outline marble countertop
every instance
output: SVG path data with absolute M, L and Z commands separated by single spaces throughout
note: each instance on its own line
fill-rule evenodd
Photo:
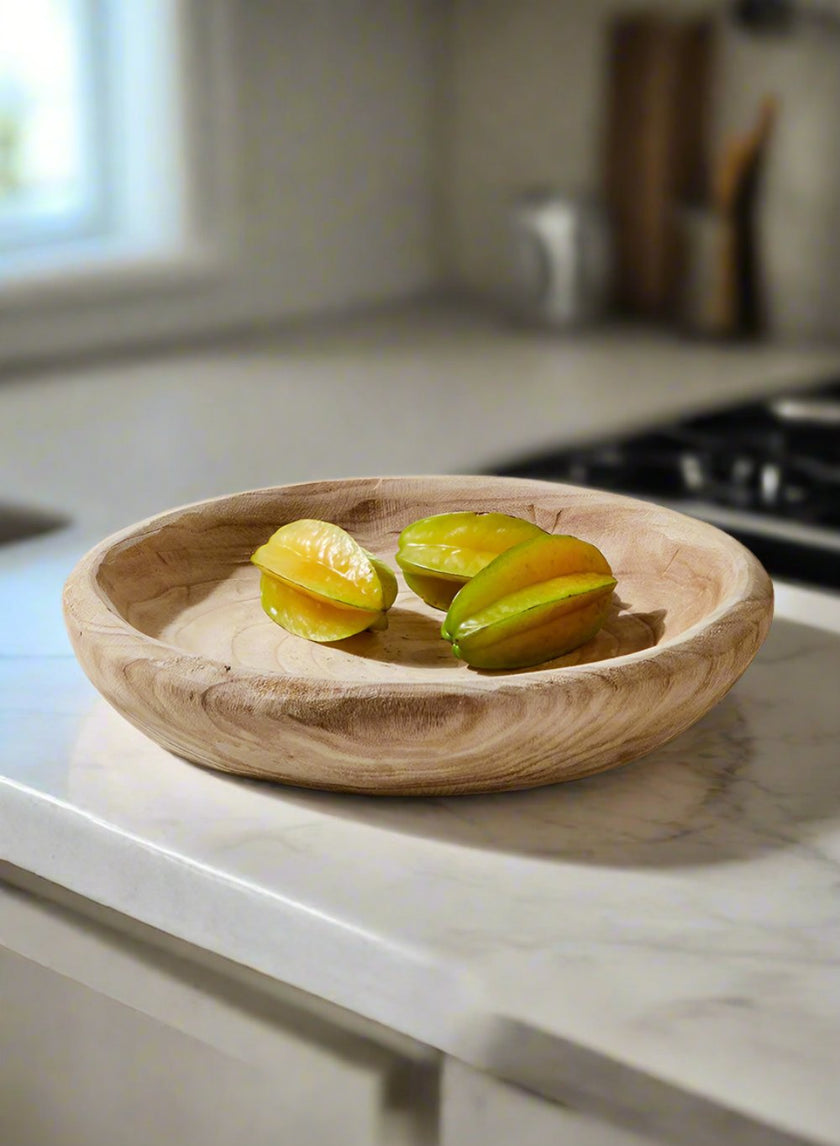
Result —
M 574 784 L 512 795 L 425 800 L 366 799 L 275 788 L 203 771 L 160 750 L 109 709 L 80 673 L 63 632 L 58 594 L 75 559 L 102 534 L 169 505 L 249 486 L 364 472 L 438 472 L 482 467 L 503 454 L 586 433 L 812 379 L 840 366 L 840 353 L 682 347 L 672 340 L 617 332 L 564 344 L 496 329 L 484 319 L 420 314 L 183 355 L 169 355 L 8 380 L 0 385 L 0 424 L 15 431 L 0 455 L 1 488 L 8 499 L 69 513 L 74 522 L 64 530 L 0 549 L 0 858 L 187 941 L 325 998 L 538 1091 L 582 1104 L 676 1142 L 840 1144 L 840 704 L 840 597 L 780 585 L 772 633 L 752 667 L 719 706 L 691 730 L 640 762 Z

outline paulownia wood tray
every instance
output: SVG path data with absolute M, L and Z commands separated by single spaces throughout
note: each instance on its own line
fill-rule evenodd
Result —
M 173 510 L 109 537 L 82 559 L 65 585 L 65 618 L 76 653 L 90 680 L 119 712 L 159 744 L 190 761 L 232 772 L 308 787 L 381 794 L 431 794 L 481 792 L 537 786 L 597 772 L 639 757 L 683 731 L 716 704 L 748 666 L 769 630 L 773 585 L 758 561 L 736 541 L 709 525 L 635 499 L 539 481 L 477 477 L 387 477 L 311 483 L 241 493 Z M 459 509 L 496 510 L 529 518 L 551 532 L 575 534 L 601 547 L 619 580 L 612 609 L 602 632 L 580 650 L 537 668 L 512 672 L 479 672 L 458 662 L 438 633 L 442 618 L 402 584 L 385 633 L 367 633 L 327 646 L 289 635 L 266 617 L 259 604 L 259 573 L 248 557 L 280 525 L 305 516 L 333 521 L 345 528 L 364 546 L 392 564 L 400 529 L 420 517 Z

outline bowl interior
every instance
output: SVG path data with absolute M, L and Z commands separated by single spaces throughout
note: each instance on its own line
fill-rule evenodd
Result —
M 168 513 L 123 536 L 107 549 L 95 575 L 99 591 L 118 614 L 135 629 L 170 646 L 234 666 L 301 676 L 391 682 L 398 680 L 466 681 L 476 672 L 456 660 L 439 634 L 443 614 L 430 608 L 406 588 L 394 560 L 400 529 L 418 518 L 459 509 L 496 510 L 528 518 L 551 532 L 573 534 L 599 546 L 619 579 L 610 614 L 599 636 L 574 652 L 526 673 L 603 661 L 671 642 L 736 597 L 745 577 L 741 548 L 712 528 L 673 512 L 623 497 L 548 483 L 492 478 L 388 478 L 319 483 L 248 492 Z M 384 633 L 365 633 L 328 646 L 290 636 L 266 617 L 259 602 L 259 572 L 248 559 L 278 526 L 304 516 L 334 521 L 393 567 L 401 588 Z

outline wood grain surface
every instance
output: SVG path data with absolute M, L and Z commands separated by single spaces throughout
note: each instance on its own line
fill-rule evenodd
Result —
M 772 584 L 755 557 L 715 528 L 635 499 L 539 481 L 477 477 L 388 477 L 314 483 L 247 492 L 167 512 L 105 540 L 78 563 L 65 588 L 65 618 L 73 647 L 88 677 L 115 708 L 156 742 L 189 760 L 216 768 L 301 786 L 382 794 L 433 794 L 516 789 L 571 779 L 635 759 L 687 728 L 721 698 L 750 663 L 768 631 L 772 613 Z M 496 510 L 525 517 L 551 532 L 572 533 L 602 548 L 619 582 L 603 632 L 576 652 L 531 670 L 479 672 L 457 661 L 439 634 L 442 617 L 406 589 L 393 560 L 400 529 L 421 516 L 461 509 Z M 265 616 L 259 602 L 259 573 L 248 557 L 278 526 L 303 516 L 334 521 L 397 570 L 401 588 L 384 633 L 364 633 L 329 646 L 288 635 Z

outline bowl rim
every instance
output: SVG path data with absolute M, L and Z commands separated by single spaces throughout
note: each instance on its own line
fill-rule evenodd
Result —
M 421 695 L 505 688 L 516 689 L 570 682 L 579 676 L 623 674 L 653 659 L 684 659 L 698 642 L 709 640 L 710 630 L 728 628 L 747 608 L 763 606 L 768 612 L 767 628 L 773 613 L 773 584 L 757 557 L 745 546 L 716 526 L 657 503 L 610 491 L 539 479 L 473 474 L 395 474 L 342 477 L 249 488 L 182 504 L 162 511 L 113 532 L 94 545 L 79 559 L 65 582 L 62 597 L 65 622 L 71 634 L 79 612 L 86 613 L 88 628 L 98 622 L 119 630 L 138 652 L 142 647 L 145 657 L 156 648 L 171 655 L 174 651 L 185 666 L 218 666 L 228 680 L 271 682 L 277 687 L 299 684 L 336 683 L 333 677 L 233 665 L 149 635 L 134 627 L 113 604 L 97 578 L 102 565 L 111 553 L 169 526 L 188 513 L 230 503 L 243 498 L 365 483 L 410 481 L 447 483 L 528 485 L 556 494 L 566 489 L 593 501 L 606 500 L 689 524 L 700 541 L 708 539 L 710 548 L 725 548 L 735 560 L 738 573 L 725 597 L 712 611 L 681 632 L 645 649 L 580 664 L 499 671 L 475 670 L 459 675 L 458 681 L 382 680 L 348 680 L 341 683 L 348 693 L 361 697 L 374 692 L 411 693 Z

